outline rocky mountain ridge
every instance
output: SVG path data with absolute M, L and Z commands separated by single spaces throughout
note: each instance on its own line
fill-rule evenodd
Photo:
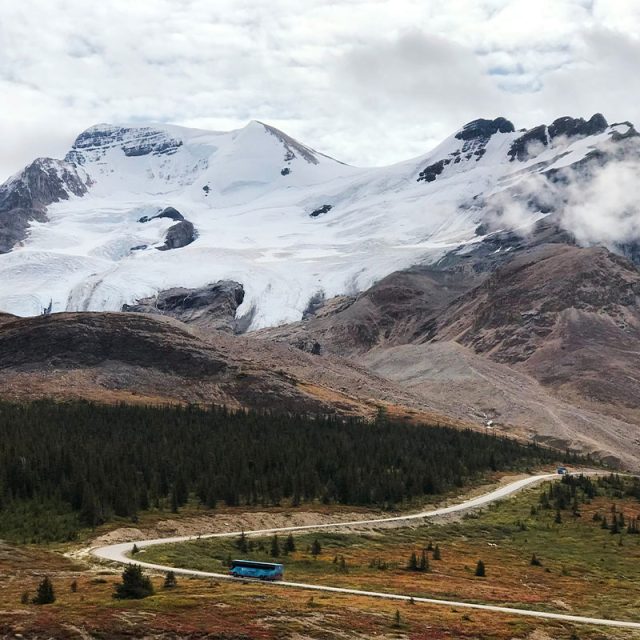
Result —
M 372 416 L 382 409 L 413 420 L 445 421 L 592 452 L 613 463 L 638 467 L 640 411 L 635 359 L 640 350 L 640 242 L 634 230 L 633 178 L 640 163 L 640 138 L 631 123 L 610 124 L 598 113 L 588 119 L 564 117 L 524 132 L 504 118 L 473 120 L 425 156 L 389 167 L 362 170 L 342 164 L 259 122 L 233 132 L 208 132 L 172 127 L 95 127 L 80 135 L 65 161 L 39 160 L 0 188 L 0 225 L 7 250 L 0 258 L 0 392 L 5 397 L 88 397 L 105 401 L 196 402 Z

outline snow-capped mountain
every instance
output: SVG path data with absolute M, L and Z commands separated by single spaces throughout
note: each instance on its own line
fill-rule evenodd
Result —
M 472 121 L 426 155 L 385 168 L 350 167 L 303 145 L 273 127 L 257 122 L 232 132 L 212 132 L 172 126 L 119 127 L 101 124 L 81 133 L 64 160 L 39 159 L 0 187 L 0 291 L 0 310 L 20 315 L 35 315 L 51 305 L 52 311 L 114 310 L 174 287 L 200 287 L 222 279 L 242 283 L 245 295 L 237 315 L 251 314 L 253 329 L 299 320 L 312 298 L 359 292 L 389 273 L 420 262 L 435 262 L 451 251 L 461 252 L 493 231 L 527 226 L 567 200 L 567 190 L 577 174 L 587 181 L 593 168 L 614 159 L 638 156 L 639 139 L 631 123 L 610 125 L 598 114 L 589 119 L 560 118 L 551 125 L 518 131 L 506 118 Z

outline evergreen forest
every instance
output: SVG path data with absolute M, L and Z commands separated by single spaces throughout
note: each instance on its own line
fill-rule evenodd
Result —
M 391 421 L 382 416 L 372 422 L 334 417 L 234 411 L 216 407 L 174 406 L 104 405 L 81 401 L 60 403 L 46 400 L 23 404 L 0 402 L 0 538 L 27 543 L 74 539 L 83 528 L 92 528 L 119 517 L 135 522 L 142 512 L 156 509 L 177 512 L 188 504 L 210 509 L 220 506 L 260 505 L 264 507 L 317 502 L 396 508 L 464 485 L 488 472 L 530 468 L 558 459 L 558 453 L 538 446 L 478 432 L 431 425 L 416 425 Z

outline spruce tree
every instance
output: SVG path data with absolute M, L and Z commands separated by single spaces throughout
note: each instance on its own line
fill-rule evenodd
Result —
M 433 559 L 436 560 L 441 560 L 441 552 L 439 546 L 440 545 L 436 545 L 433 552 Z
M 236 544 L 237 548 L 243 553 L 247 553 L 248 549 L 247 537 L 246 536 L 244 530 L 242 530 L 240 536 L 237 541 Z
M 288 552 L 295 552 L 296 549 L 295 542 L 293 535 L 290 533 L 287 538 L 285 544 L 285 550 Z
M 311 549 L 311 554 L 315 557 L 316 557 L 321 554 L 322 548 L 321 550 L 321 545 L 317 538 L 312 542 Z
M 142 573 L 142 568 L 138 565 L 128 565 L 122 573 L 122 583 L 115 585 L 115 592 L 113 597 L 117 599 L 142 599 L 154 594 L 153 586 L 149 578 Z
M 475 574 L 476 577 L 485 577 L 486 573 L 485 572 L 485 566 L 483 561 L 479 560 L 476 567 Z
M 426 552 L 424 549 L 421 554 L 420 561 L 418 567 L 419 570 L 424 572 L 429 570 L 429 563 Z
M 174 486 L 171 491 L 170 500 L 171 498 L 171 511 L 175 514 L 179 512 L 179 506 L 178 495 Z
M 53 586 L 48 576 L 47 576 L 39 583 L 36 594 L 33 600 L 33 603 L 39 605 L 44 605 L 54 603 L 56 599 Z
M 169 571 L 166 575 L 163 585 L 163 589 L 174 589 L 177 585 L 177 581 L 175 573 L 173 571 Z
M 278 537 L 277 535 L 274 535 L 271 542 L 271 546 L 270 553 L 272 557 L 276 558 L 280 556 L 280 546 L 279 542 Z
M 418 568 L 418 562 L 416 553 L 412 552 L 408 563 L 407 568 L 412 571 L 416 571 Z

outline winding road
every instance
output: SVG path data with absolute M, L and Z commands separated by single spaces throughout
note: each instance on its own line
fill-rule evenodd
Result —
M 284 581 L 275 583 L 266 582 L 261 584 L 293 588 L 394 600 L 480 610 L 581 624 L 633 629 L 640 630 L 640 622 L 607 619 L 493 605 L 389 593 Z M 558 474 L 541 474 L 527 477 L 510 483 L 478 497 L 470 499 L 455 505 L 417 513 L 392 517 L 310 525 L 283 527 L 249 531 L 244 531 L 245 535 L 253 536 L 326 529 L 337 529 L 344 527 L 368 526 L 394 522 L 399 523 L 425 519 L 472 510 L 505 498 L 523 489 L 543 481 L 558 479 Z M 165 572 L 172 571 L 178 574 L 206 578 L 212 578 L 228 580 L 240 580 L 223 573 L 210 572 L 166 566 L 133 559 L 127 555 L 131 550 L 134 544 L 140 549 L 157 545 L 183 542 L 211 538 L 235 537 L 241 535 L 241 531 L 152 539 L 110 545 L 91 549 L 90 554 L 103 560 L 124 564 L 135 564 L 152 570 Z

